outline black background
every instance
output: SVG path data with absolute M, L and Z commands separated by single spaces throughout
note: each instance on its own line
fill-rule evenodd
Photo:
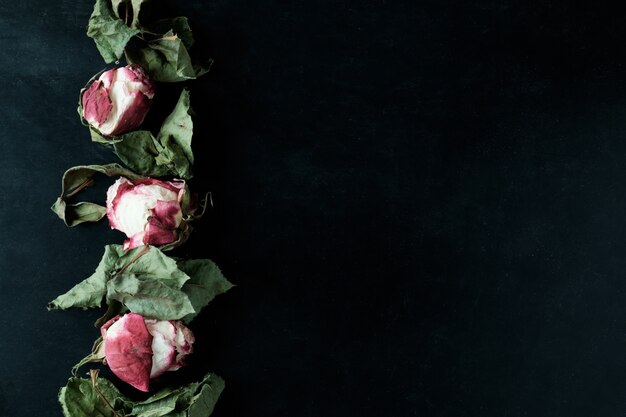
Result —
M 194 188 L 211 190 L 216 204 L 178 255 L 213 258 L 238 287 L 216 300 L 193 325 L 198 337 L 193 365 L 170 382 L 188 381 L 210 369 L 228 381 L 214 416 L 622 416 L 626 411 L 626 28 L 622 15 L 608 3 L 493 1 L 325 0 L 315 1 L 198 0 L 166 3 L 165 11 L 190 16 L 200 51 L 216 58 L 212 73 L 189 84 L 196 113 L 194 144 L 197 161 Z M 0 17 L 0 416 L 61 416 L 56 397 L 73 364 L 87 353 L 98 332 L 91 326 L 100 311 L 46 312 L 45 304 L 94 270 L 105 244 L 122 242 L 122 234 L 108 230 L 106 223 L 68 229 L 48 209 L 60 191 L 61 174 L 72 165 L 115 161 L 108 149 L 92 144 L 75 111 L 78 91 L 92 75 L 105 67 L 92 41 L 84 35 L 92 1 L 1 0 Z

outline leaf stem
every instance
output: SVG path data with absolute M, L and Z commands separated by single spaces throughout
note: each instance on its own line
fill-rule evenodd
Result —
M 96 393 L 99 397 L 104 403 L 113 413 L 115 417 L 125 417 L 122 415 L 118 414 L 116 410 L 114 408 L 102 393 L 97 386 L 97 379 L 99 371 L 97 370 L 91 369 L 90 372 L 92 386 Z
M 150 246 L 144 246 L 144 248 L 133 258 L 118 271 L 114 275 L 118 275 L 124 272 L 131 264 L 135 262 L 141 257 L 150 251 Z

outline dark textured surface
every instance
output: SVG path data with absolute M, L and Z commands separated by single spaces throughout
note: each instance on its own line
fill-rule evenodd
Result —
M 180 14 L 190 16 L 202 49 L 217 60 L 209 76 L 190 85 L 196 110 L 197 187 L 213 190 L 216 206 L 179 254 L 214 259 L 238 287 L 216 300 L 195 324 L 198 340 L 194 365 L 176 377 L 185 380 L 211 369 L 224 377 L 228 384 L 214 416 L 338 416 L 622 416 L 626 411 L 626 146 L 626 29 L 621 15 L 605 3 L 573 7 L 571 2 L 471 1 L 194 1 L 166 3 Z M 106 243 L 121 242 L 121 235 L 101 224 L 68 229 L 47 209 L 58 193 L 61 173 L 71 165 L 114 161 L 108 150 L 91 144 L 75 112 L 77 93 L 85 81 L 104 66 L 84 29 L 92 2 L 0 1 L 0 200 L 0 360 L 0 416 L 61 416 L 55 394 L 68 378 L 71 366 L 86 353 L 97 333 L 91 324 L 99 312 L 46 312 L 46 303 L 94 270 Z

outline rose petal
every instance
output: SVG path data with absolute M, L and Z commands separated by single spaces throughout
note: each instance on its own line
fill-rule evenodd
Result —
M 160 245 L 167 244 L 173 242 L 177 239 L 177 232 L 175 228 L 168 227 L 163 225 L 158 218 L 154 217 L 150 217 L 146 226 L 146 231 L 144 235 L 143 240 L 144 244 L 149 245 Z
M 152 378 L 158 376 L 167 371 L 175 371 L 185 365 L 185 357 L 193 351 L 192 345 L 195 340 L 192 332 L 180 321 L 166 321 L 146 320 L 147 327 L 153 338 L 152 348 L 153 352 L 153 362 L 151 374 Z
M 132 236 L 128 239 L 124 241 L 123 246 L 123 250 L 126 251 L 142 246 L 149 243 L 145 243 L 145 232 L 141 231 Z
M 125 82 L 129 85 L 131 90 L 139 91 L 150 99 L 152 99 L 154 95 L 154 84 L 149 79 L 142 67 L 137 64 L 132 64 L 118 69 L 119 79 Z
M 112 104 L 107 92 L 103 85 L 100 81 L 96 81 L 82 94 L 83 117 L 87 122 L 92 124 L 97 128 L 109 118 L 112 108 Z
M 177 200 L 173 201 L 165 201 L 159 200 L 156 204 L 152 211 L 154 217 L 160 220 L 160 224 L 164 227 L 168 227 L 173 229 L 177 227 L 180 223 L 182 219 L 182 214 L 180 205 Z
M 118 68 L 113 68 L 104 72 L 100 75 L 99 79 L 102 83 L 105 88 L 108 89 L 110 88 L 116 76 L 116 74 L 118 70 Z
M 117 117 L 116 123 L 109 126 L 103 125 L 101 132 L 110 136 L 115 136 L 137 129 L 143 122 L 153 102 L 140 92 L 135 92 L 126 96 L 124 101 L 118 100 L 118 113 L 112 117 L 118 116 Z
M 175 339 L 177 353 L 176 364 L 170 367 L 170 370 L 176 370 L 185 365 L 185 357 L 193 352 L 193 343 L 195 342 L 195 338 L 193 334 L 190 329 L 185 326 L 181 321 L 175 321 L 176 331 L 176 341 Z
M 151 106 L 154 95 L 154 85 L 147 77 L 142 68 L 137 65 L 117 68 L 104 72 L 99 78 L 83 95 L 83 115 L 85 119 L 103 134 L 109 136 L 116 136 L 137 129 L 143 122 Z M 97 82 L 98 89 L 93 89 Z
M 125 382 L 142 391 L 147 392 L 149 388 L 150 373 L 152 366 L 152 337 L 148 330 L 143 317 L 134 313 L 129 313 L 116 320 L 104 330 L 104 350 L 108 366 L 115 375 Z
M 106 336 L 106 332 L 111 325 L 117 321 L 123 316 L 117 316 L 112 318 L 103 324 L 101 328 L 100 329 L 102 337 L 105 338 Z
M 183 215 L 180 203 L 186 190 L 184 181 L 161 181 L 149 178 L 131 181 L 122 177 L 115 182 L 107 191 L 107 216 L 111 227 L 125 233 L 128 238 L 124 243 L 124 249 L 126 250 L 148 244 L 161 245 L 174 242 L 178 237 L 178 228 L 181 224 Z
M 133 184 L 124 177 L 120 177 L 107 191 L 106 209 L 107 215 L 111 228 L 118 229 L 119 231 L 119 223 L 117 216 L 119 201 L 122 195 L 133 188 Z
M 157 377 L 169 370 L 171 366 L 175 364 L 177 352 L 173 342 L 176 336 L 176 326 L 169 321 L 145 320 L 148 330 L 152 336 L 152 350 L 153 354 L 152 359 L 152 366 L 150 376 L 152 378 Z

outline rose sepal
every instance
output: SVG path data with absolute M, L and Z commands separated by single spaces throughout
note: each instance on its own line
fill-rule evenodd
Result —
M 90 354 L 86 356 L 82 359 L 76 364 L 72 368 L 72 375 L 76 376 L 79 369 L 83 366 L 88 363 L 99 363 L 106 364 L 104 349 L 103 338 L 99 337 L 93 344 L 92 350 Z

